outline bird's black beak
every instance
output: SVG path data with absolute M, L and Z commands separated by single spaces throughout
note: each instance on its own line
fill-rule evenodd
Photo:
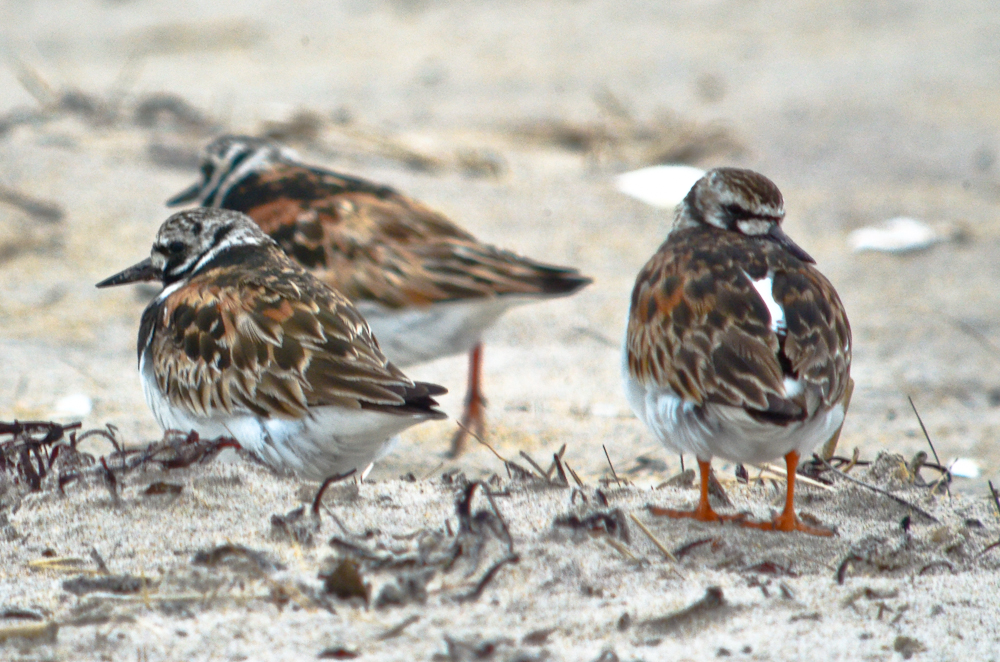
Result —
M 161 270 L 155 267 L 152 263 L 150 257 L 96 284 L 96 288 L 102 288 L 143 281 L 162 280 L 162 275 Z
M 766 235 L 768 239 L 774 241 L 783 247 L 800 260 L 807 263 L 815 263 L 815 260 L 792 240 L 780 227 L 776 222 Z
M 202 189 L 202 182 L 198 182 L 166 201 L 166 206 L 171 207 L 191 202 L 197 199 Z

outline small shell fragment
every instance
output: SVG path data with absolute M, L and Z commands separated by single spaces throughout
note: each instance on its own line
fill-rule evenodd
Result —
M 905 253 L 925 249 L 948 238 L 926 223 L 909 217 L 894 217 L 877 225 L 860 228 L 851 232 L 846 240 L 854 252 L 869 251 L 896 253 Z
M 615 179 L 615 185 L 618 191 L 652 206 L 663 208 L 672 208 L 682 201 L 694 184 L 704 175 L 705 171 L 695 167 L 683 165 L 658 165 L 620 174 Z
M 64 396 L 58 399 L 55 405 L 55 413 L 56 417 L 64 418 L 81 418 L 90 414 L 93 406 L 91 398 L 85 394 L 79 393 Z
M 975 460 L 968 458 L 960 458 L 953 461 L 950 466 L 950 471 L 953 476 L 965 478 L 978 478 L 981 474 L 980 468 L 978 464 Z

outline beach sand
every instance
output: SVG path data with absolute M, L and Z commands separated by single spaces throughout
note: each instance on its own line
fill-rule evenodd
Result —
M 140 288 L 97 291 L 94 283 L 143 258 L 168 213 L 162 202 L 194 181 L 197 150 L 220 132 L 271 133 L 314 162 L 383 182 L 432 205 L 483 239 L 541 260 L 577 267 L 596 282 L 574 297 L 512 310 L 484 339 L 490 446 L 527 469 L 522 450 L 546 470 L 561 447 L 584 487 L 520 476 L 479 443 L 456 461 L 445 458 L 454 420 L 412 428 L 364 482 L 331 486 L 315 519 L 308 513 L 318 485 L 276 474 L 231 451 L 188 468 L 117 470 L 114 496 L 104 474 L 92 468 L 60 489 L 58 471 L 32 487 L 8 474 L 0 493 L 0 658 L 22 660 L 593 660 L 1000 659 L 1000 520 L 985 481 L 1000 477 L 1000 272 L 997 174 L 1000 28 L 985 4 L 785 3 L 447 2 L 255 3 L 109 1 L 0 4 L 0 243 L 0 420 L 82 421 L 84 430 L 113 425 L 122 444 L 138 449 L 163 437 L 142 398 L 134 351 L 140 313 L 154 292 Z M 773 178 L 785 195 L 787 232 L 814 257 L 841 294 L 853 325 L 856 388 L 837 454 L 869 461 L 848 474 L 890 492 L 938 521 L 880 493 L 835 478 L 832 489 L 801 487 L 798 506 L 838 532 L 828 539 L 652 518 L 644 506 L 687 507 L 697 492 L 661 484 L 680 473 L 680 460 L 660 447 L 627 408 L 619 382 L 619 346 L 635 274 L 664 238 L 672 216 L 615 191 L 614 175 L 663 160 L 754 168 Z M 904 214 L 947 227 L 947 242 L 907 255 L 851 252 L 845 239 L 851 230 Z M 943 464 L 962 457 L 978 463 L 979 477 L 953 479 L 950 496 L 913 480 L 904 465 L 929 446 L 906 397 L 912 397 Z M 772 478 L 736 483 L 733 465 L 717 459 L 715 467 L 735 510 L 766 518 L 780 507 L 785 485 Z M 467 361 L 453 357 L 406 370 L 411 377 L 448 386 L 442 405 L 453 416 L 460 414 Z M 91 436 L 80 447 L 96 458 L 114 451 L 108 441 Z M 669 561 L 631 515 L 680 559 Z M 288 525 L 271 523 L 302 505 L 305 514 Z M 471 480 L 484 482 L 461 510 Z

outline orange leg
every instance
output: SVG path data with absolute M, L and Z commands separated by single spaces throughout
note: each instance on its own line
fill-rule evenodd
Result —
M 485 430 L 485 410 L 486 400 L 482 394 L 481 382 L 482 372 L 482 343 L 477 343 L 469 353 L 469 373 L 465 406 L 460 427 L 453 437 L 449 457 L 454 458 L 459 456 L 465 451 L 468 437 L 470 432 L 482 440 Z
M 794 510 L 794 494 L 795 478 L 800 455 L 797 451 L 792 451 L 785 456 L 788 479 L 787 485 L 786 504 L 783 512 L 770 522 L 754 522 L 748 521 L 743 523 L 744 526 L 763 529 L 787 532 L 796 531 L 819 536 L 833 536 L 833 531 L 823 528 L 809 526 L 799 520 Z
M 744 515 L 720 515 L 713 510 L 708 500 L 709 490 L 709 479 L 711 468 L 710 461 L 698 459 L 700 479 L 700 492 L 699 503 L 696 509 L 692 511 L 681 511 L 656 507 L 649 507 L 649 511 L 652 515 L 679 518 L 691 518 L 698 521 L 709 522 L 743 519 Z

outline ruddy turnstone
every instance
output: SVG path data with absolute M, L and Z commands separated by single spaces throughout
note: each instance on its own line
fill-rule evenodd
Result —
M 722 167 L 708 172 L 696 182 L 675 212 L 674 225 L 663 244 L 638 275 L 632 296 L 622 364 L 626 395 L 633 410 L 666 447 L 697 456 L 702 484 L 699 505 L 693 512 L 659 510 L 660 514 L 710 521 L 725 519 L 713 511 L 707 499 L 711 457 L 718 456 L 737 462 L 758 463 L 784 455 L 789 470 L 785 510 L 771 522 L 745 523 L 760 528 L 828 535 L 832 532 L 801 523 L 793 510 L 795 475 L 799 459 L 838 432 L 844 418 L 851 359 L 851 332 L 845 310 L 832 284 L 815 268 L 813 259 L 780 229 L 784 214 L 782 195 L 774 183 L 754 171 Z
M 163 429 L 193 430 L 205 437 L 229 436 L 272 466 L 292 469 L 306 478 L 319 479 L 354 468 L 361 469 L 387 449 L 387 441 L 402 430 L 425 420 L 445 418 L 432 397 L 447 392 L 441 386 L 411 381 L 383 355 L 367 324 L 349 300 L 299 267 L 249 218 L 234 211 L 200 208 L 173 214 L 159 229 L 149 258 L 97 284 L 102 287 L 159 279 L 165 287 L 143 312 L 138 339 L 138 359 L 145 399 Z
M 592 281 L 574 269 L 546 265 L 482 243 L 437 212 L 389 187 L 304 164 L 293 151 L 263 139 L 226 135 L 206 146 L 199 181 L 167 202 L 171 206 L 190 202 L 245 212 L 295 260 L 325 282 L 348 296 L 369 323 L 388 358 L 403 367 L 453 354 L 469 352 L 468 388 L 460 427 L 452 441 L 452 456 L 462 452 L 468 429 L 483 435 L 485 401 L 481 390 L 482 335 L 510 306 L 569 295 Z

